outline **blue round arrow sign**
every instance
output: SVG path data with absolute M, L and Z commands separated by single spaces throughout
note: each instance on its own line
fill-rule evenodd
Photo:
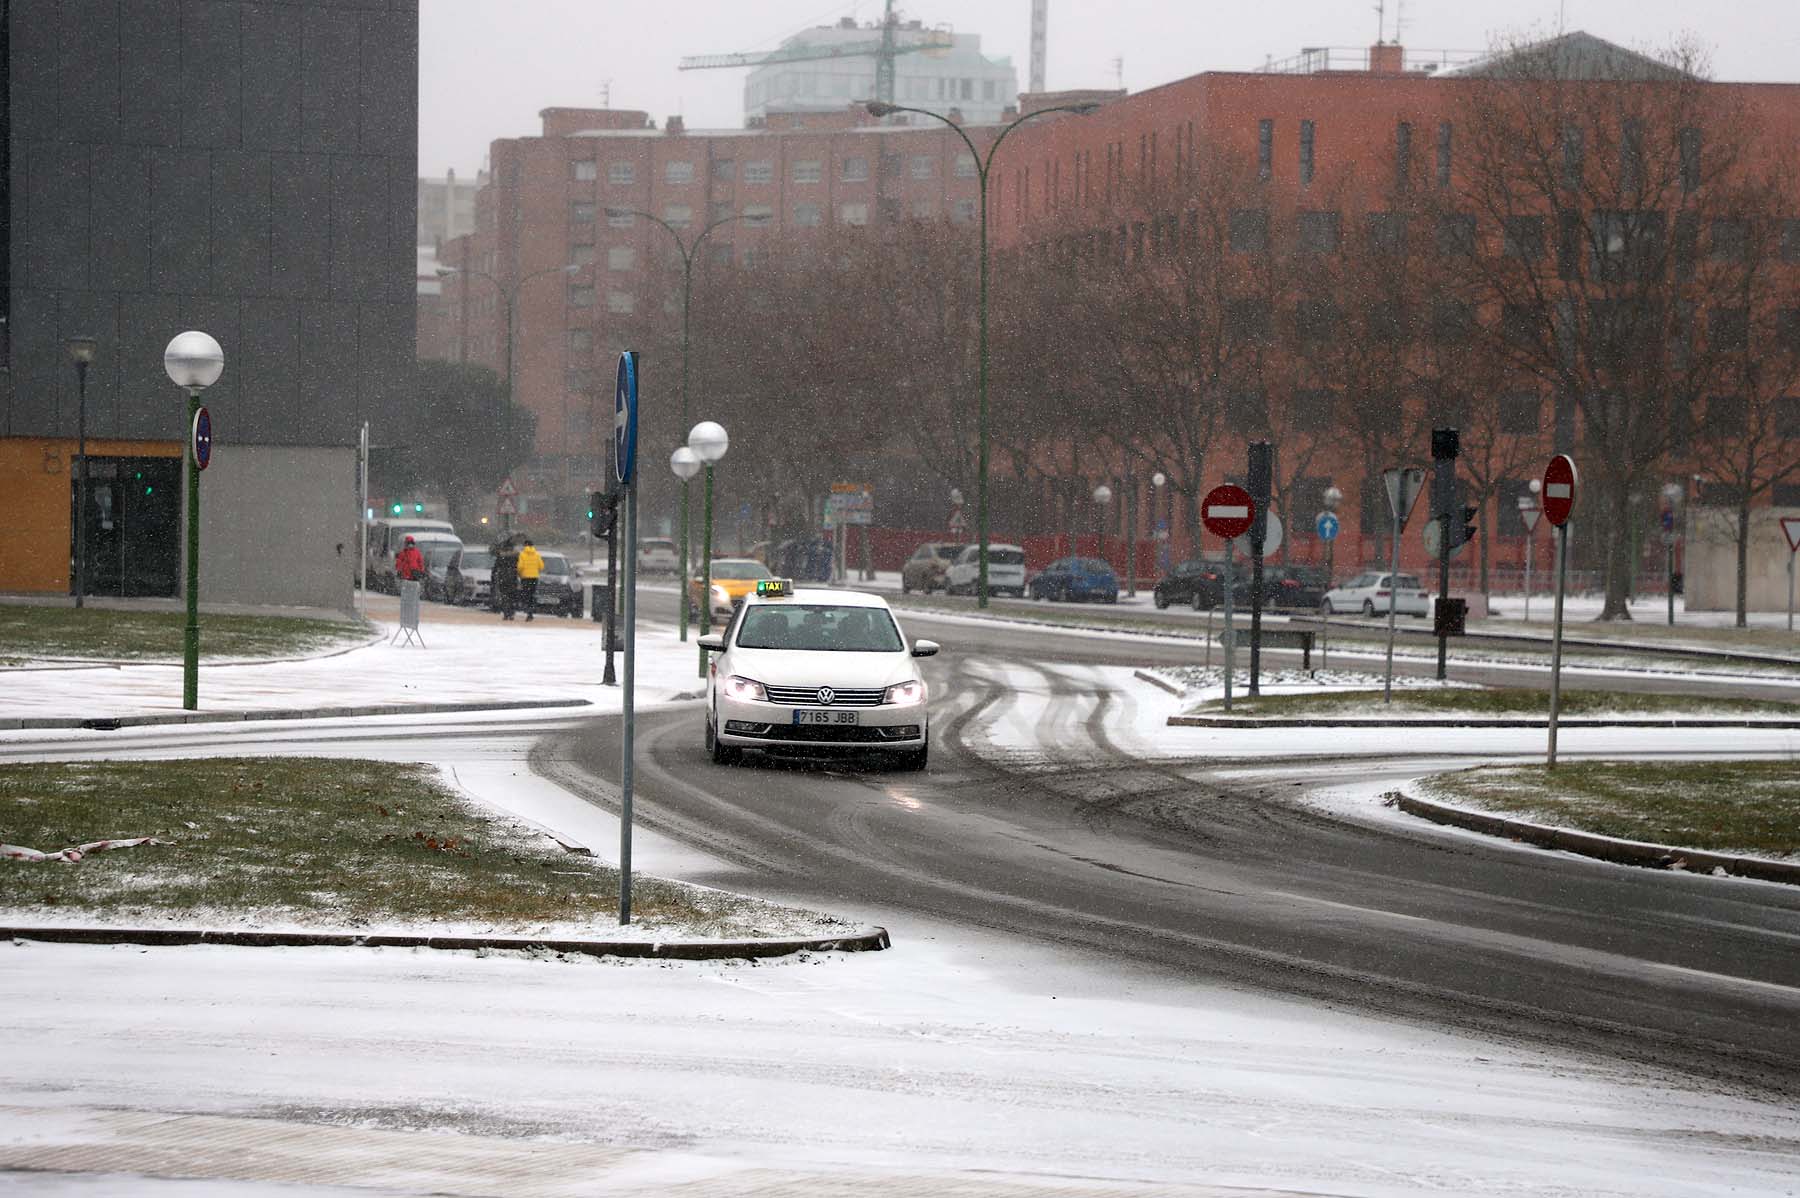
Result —
M 1330 512 L 1323 512 L 1318 515 L 1316 522 L 1316 529 L 1319 539 L 1326 541 L 1334 540 L 1338 534 L 1340 526 L 1338 518 Z
M 209 464 L 212 445 L 212 432 L 209 410 L 202 406 L 197 409 L 192 426 L 191 445 L 194 464 L 198 470 L 205 470 Z
M 637 355 L 636 351 L 625 351 L 620 354 L 617 372 L 613 437 L 615 477 L 621 485 L 629 485 L 633 480 L 637 439 L 638 409 L 638 386 Z

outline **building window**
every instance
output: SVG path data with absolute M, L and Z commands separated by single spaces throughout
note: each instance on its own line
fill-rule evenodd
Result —
M 958 178 L 977 178 L 977 165 L 974 156 L 966 152 L 962 152 L 957 155 L 954 166 L 954 175 Z
M 1779 251 L 1781 259 L 1788 262 L 1800 262 L 1800 219 L 1789 218 L 1781 221 Z
M 626 271 L 635 269 L 635 248 L 628 246 L 612 246 L 607 251 L 607 266 L 610 271 Z
M 1395 136 L 1395 178 L 1394 185 L 1396 190 L 1405 191 L 1410 184 L 1411 144 L 1412 127 L 1409 122 L 1397 122 Z
M 1269 429 L 1269 412 L 1265 393 L 1258 389 L 1246 389 L 1229 395 L 1226 400 L 1226 416 L 1228 424 L 1236 431 L 1246 434 L 1266 433 Z
M 1474 331 L 1474 316 L 1472 306 L 1462 301 L 1439 300 L 1432 305 L 1429 328 L 1432 340 L 1440 344 L 1455 345 L 1466 343 Z
M 582 308 L 591 307 L 595 304 L 596 292 L 594 286 L 583 284 L 571 284 L 568 289 L 568 306 L 575 308 Z
M 1304 251 L 1318 253 L 1331 253 L 1337 250 L 1339 242 L 1340 216 L 1336 211 L 1303 211 L 1297 213 L 1297 235 L 1300 248 Z
M 954 205 L 952 218 L 955 223 L 971 223 L 976 217 L 976 201 L 968 199 L 958 199 Z
M 1544 217 L 1539 216 L 1512 216 L 1504 219 L 1503 230 L 1503 252 L 1507 256 L 1527 261 L 1537 261 L 1543 256 L 1545 233 Z
M 691 183 L 694 178 L 694 165 L 692 161 L 682 160 L 666 161 L 664 172 L 666 184 L 684 184 Z
M 1296 338 L 1304 344 L 1318 344 L 1327 343 L 1335 339 L 1340 315 L 1338 305 L 1330 299 L 1310 298 L 1299 301 L 1295 306 L 1294 327 Z
M 869 177 L 869 163 L 867 157 L 855 156 L 843 158 L 840 163 L 840 180 L 846 182 L 860 182 L 867 181 Z
M 794 206 L 793 215 L 793 224 L 797 227 L 815 227 L 821 224 L 822 218 L 822 210 L 820 205 L 816 203 L 799 203 Z
M 592 242 L 571 245 L 569 259 L 571 263 L 580 266 L 591 265 L 595 260 L 595 247 Z
M 849 202 L 840 204 L 839 215 L 840 222 L 847 226 L 866 226 L 869 221 L 869 205 L 865 202 Z
M 1747 426 L 1748 411 L 1743 396 L 1735 394 L 1709 396 L 1706 403 L 1704 422 L 1706 434 L 1715 437 L 1727 437 L 1741 435 Z
M 589 201 L 578 201 L 570 203 L 570 222 L 577 224 L 590 224 L 594 222 L 596 214 L 596 205 Z
M 570 166 L 571 176 L 574 181 L 585 182 L 597 180 L 597 163 L 591 159 L 580 159 L 571 161 Z
M 1709 313 L 1707 329 L 1709 344 L 1713 349 L 1726 352 L 1742 352 L 1747 348 L 1749 325 L 1747 308 L 1719 307 Z
M 1564 190 L 1577 191 L 1581 187 L 1585 171 L 1585 152 L 1583 131 L 1578 127 L 1565 125 L 1561 134 L 1561 183 Z
M 911 211 L 913 220 L 931 220 L 937 215 L 936 201 L 928 199 L 914 201 Z
M 1267 301 L 1254 299 L 1233 299 L 1227 301 L 1224 314 L 1226 334 L 1235 339 L 1245 341 L 1268 341 L 1271 331 L 1270 305 Z
M 664 207 L 663 217 L 664 221 L 673 228 L 680 229 L 688 227 L 691 223 L 693 216 L 691 205 L 677 205 L 671 204 Z
M 1638 192 L 1643 185 L 1644 175 L 1644 154 L 1643 149 L 1644 131 L 1642 122 L 1634 118 L 1626 118 L 1622 124 L 1620 143 L 1620 187 L 1627 196 Z
M 797 184 L 807 184 L 820 182 L 822 177 L 822 164 L 820 160 L 798 160 L 793 163 L 792 170 L 792 181 Z
M 1778 437 L 1785 439 L 1800 439 L 1800 395 L 1788 395 L 1780 398 L 1777 403 L 1775 424 Z M 1800 506 L 1800 501 L 1790 500 L 1784 505 L 1778 498 L 1777 504 L 1784 506 Z
M 1296 391 L 1294 398 L 1293 421 L 1296 430 L 1316 433 L 1332 430 L 1335 422 L 1336 394 L 1330 389 L 1308 389 Z M 1315 505 L 1309 504 L 1300 510 L 1315 510 Z
M 635 222 L 635 214 L 628 211 L 614 209 L 607 212 L 607 226 L 614 228 L 631 228 Z
M 916 180 L 929 180 L 935 176 L 936 159 L 928 155 L 914 155 L 910 161 L 910 177 Z
M 1749 245 L 1749 229 L 1745 220 L 1720 218 L 1711 221 L 1710 238 L 1710 255 L 1717 260 L 1742 261 L 1747 257 Z
M 774 210 L 772 206 L 764 204 L 758 205 L 746 205 L 742 213 L 744 222 L 752 226 L 761 226 L 769 224 L 773 218 Z
M 1268 181 L 1272 176 L 1273 142 L 1274 121 L 1270 119 L 1261 119 L 1258 128 L 1258 178 L 1263 181 Z
M 773 181 L 774 175 L 774 165 L 772 161 L 752 161 L 745 164 L 743 172 L 743 181 L 747 183 L 769 183 Z
M 593 335 L 591 330 L 585 329 L 569 329 L 568 334 L 568 349 L 571 354 L 584 354 L 592 351 L 593 345 Z
M 1299 180 L 1302 185 L 1308 185 L 1313 181 L 1315 166 L 1315 126 L 1313 120 L 1301 120 L 1299 130 Z
M 1406 215 L 1389 212 L 1369 213 L 1366 218 L 1366 230 L 1370 247 L 1376 253 L 1395 255 L 1403 254 L 1406 249 Z
M 1392 303 L 1372 303 L 1363 312 L 1364 326 L 1368 337 L 1373 341 L 1386 344 L 1399 343 L 1407 338 L 1407 319 L 1399 306 Z
M 1452 214 L 1441 217 L 1438 226 L 1438 250 L 1441 255 L 1471 257 L 1476 254 L 1476 221 L 1474 215 Z
M 1679 131 L 1678 141 L 1680 181 L 1684 193 L 1690 194 L 1699 188 L 1701 181 L 1701 158 L 1702 134 L 1698 128 L 1684 127 Z
M 611 161 L 608 166 L 608 183 L 616 185 L 632 185 L 635 181 L 635 166 L 633 162 L 627 161 Z
M 1443 122 L 1439 124 L 1437 148 L 1437 185 L 1441 188 L 1449 188 L 1451 180 L 1453 137 L 1453 128 L 1451 122 Z
M 1541 421 L 1542 398 L 1537 392 L 1519 391 L 1502 395 L 1498 414 L 1500 430 L 1503 434 L 1516 435 L 1535 435 L 1540 431 Z
M 1261 253 L 1267 249 L 1268 235 L 1268 219 L 1266 211 L 1259 209 L 1240 209 L 1232 211 L 1229 217 L 1229 240 L 1232 251 L 1239 253 Z
M 1521 347 L 1530 347 L 1538 345 L 1548 329 L 1542 306 L 1534 303 L 1507 303 L 1502 306 L 1501 323 L 1501 336 L 1508 344 Z
M 715 181 L 729 183 L 735 181 L 735 159 L 727 157 L 722 157 L 712 160 L 712 177 Z
M 635 297 L 629 293 L 618 291 L 609 291 L 607 298 L 607 309 L 610 314 L 631 314 L 635 308 Z

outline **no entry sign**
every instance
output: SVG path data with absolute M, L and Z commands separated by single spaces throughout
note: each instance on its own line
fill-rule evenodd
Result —
M 1202 523 L 1208 531 L 1226 540 L 1233 540 L 1244 535 L 1251 526 L 1254 514 L 1252 497 L 1247 490 L 1234 484 L 1222 484 L 1210 490 L 1202 500 Z
M 1577 471 L 1572 459 L 1566 455 L 1556 455 L 1547 466 L 1542 482 L 1542 508 L 1544 517 L 1554 526 L 1563 526 L 1570 517 L 1574 505 L 1577 485 Z

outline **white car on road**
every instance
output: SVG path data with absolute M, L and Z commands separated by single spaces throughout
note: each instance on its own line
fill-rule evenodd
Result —
M 1017 545 L 990 542 L 988 556 L 988 594 L 1006 594 L 1023 598 L 1025 591 L 1025 552 Z M 946 593 L 974 595 L 979 582 L 979 544 L 965 547 L 946 572 L 944 583 Z
M 1392 575 L 1381 572 L 1366 572 L 1327 591 L 1321 604 L 1325 615 L 1355 613 L 1370 616 L 1387 613 L 1391 605 L 1396 613 L 1423 617 L 1429 613 L 1429 594 L 1416 576 L 1404 574 Z M 1397 581 L 1398 586 L 1391 585 L 1390 580 Z
M 675 573 L 679 569 L 678 550 L 675 540 L 665 538 L 643 538 L 639 540 L 637 567 L 643 573 Z
M 743 600 L 723 633 L 701 637 L 698 644 L 712 653 L 706 691 L 705 742 L 714 763 L 734 763 L 747 748 L 783 755 L 809 755 L 838 751 L 877 751 L 893 755 L 904 769 L 924 768 L 928 754 L 927 686 L 916 660 L 938 653 L 938 645 L 921 639 L 909 647 L 887 603 L 875 594 L 827 589 L 795 589 L 788 579 L 764 579 Z

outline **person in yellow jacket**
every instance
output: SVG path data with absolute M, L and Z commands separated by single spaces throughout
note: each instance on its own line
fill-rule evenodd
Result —
M 535 548 L 531 539 L 526 538 L 518 554 L 517 569 L 522 595 L 522 601 L 528 623 L 534 618 L 536 593 L 539 578 L 544 566 L 543 558 Z

